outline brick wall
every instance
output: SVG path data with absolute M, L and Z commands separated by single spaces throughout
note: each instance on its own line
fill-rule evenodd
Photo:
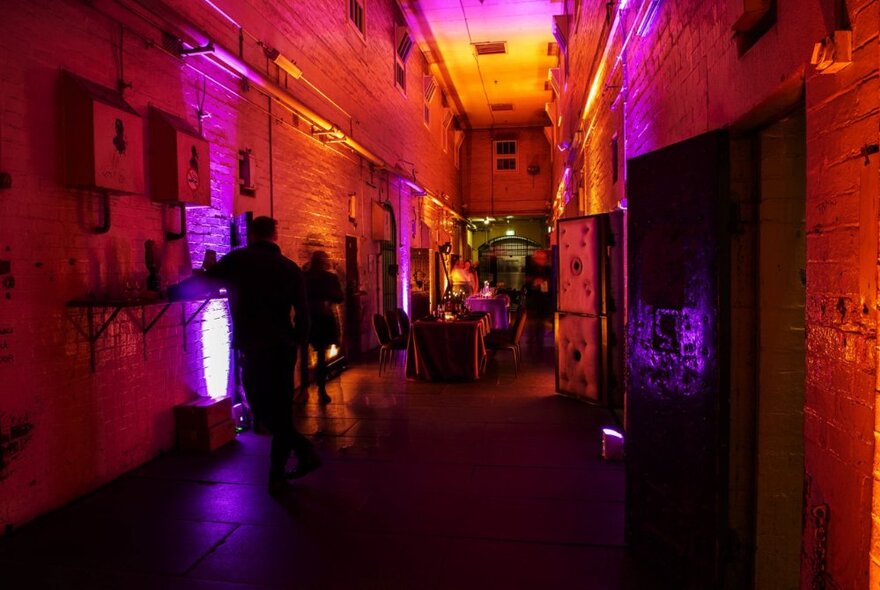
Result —
M 144 240 L 156 241 L 165 285 L 187 276 L 209 247 L 223 254 L 230 249 L 230 219 L 246 210 L 279 219 L 280 246 L 287 255 L 303 264 L 313 249 L 324 248 L 342 269 L 345 234 L 359 238 L 361 285 L 369 291 L 364 317 L 375 309 L 375 270 L 366 261 L 379 250 L 370 233 L 370 201 L 390 200 L 398 220 L 401 268 L 405 268 L 413 220 L 437 228 L 446 223 L 441 208 L 423 204 L 395 174 L 414 178 L 433 193 L 448 195 L 450 207 L 461 202 L 452 154 L 440 150 L 439 127 L 426 128 L 422 116 L 421 82 L 428 65 L 416 50 L 407 66 L 408 96 L 396 89 L 392 78 L 394 1 L 369 3 L 365 40 L 346 21 L 346 3 L 339 1 L 298 2 L 294 8 L 272 2 L 220 2 L 221 7 L 245 29 L 242 58 L 378 156 L 386 163 L 375 167 L 341 145 L 326 145 L 310 135 L 310 125 L 252 84 L 246 89 L 237 76 L 205 57 L 175 58 L 160 50 L 158 22 L 183 23 L 208 34 L 217 45 L 238 53 L 238 29 L 201 2 L 150 3 L 163 18 L 111 2 L 82 3 L 75 0 L 34 0 L 10 4 L 0 22 L 0 170 L 11 173 L 14 186 L 0 197 L 0 261 L 3 283 L 0 306 L 0 526 L 17 526 L 102 484 L 174 445 L 171 408 L 197 394 L 224 395 L 229 389 L 229 327 L 224 303 L 213 303 L 184 328 L 179 304 L 173 305 L 144 337 L 139 307 L 119 313 L 95 344 L 96 371 L 91 372 L 85 310 L 64 307 L 69 299 L 125 294 L 127 286 L 145 285 Z M 165 230 L 177 228 L 176 215 L 143 195 L 111 196 L 112 226 L 106 235 L 89 231 L 99 222 L 96 195 L 65 188 L 61 181 L 59 67 L 113 89 L 120 77 L 132 84 L 124 98 L 143 117 L 151 104 L 198 125 L 198 105 L 210 116 L 202 120 L 203 134 L 210 144 L 211 207 L 187 210 L 187 239 L 166 241 Z M 277 47 L 304 70 L 303 80 L 285 79 L 262 55 L 256 39 Z M 256 190 L 253 197 L 240 193 L 237 179 L 239 150 L 252 149 Z M 348 216 L 349 193 L 356 194 L 358 213 L 353 223 Z M 442 120 L 440 100 L 434 99 L 435 120 Z M 98 321 L 109 318 L 110 309 L 96 309 Z M 147 322 L 162 308 L 146 307 Z
M 739 57 L 730 29 L 742 11 L 741 1 L 687 1 L 661 3 L 655 20 L 644 36 L 632 36 L 624 56 L 622 115 L 612 111 L 604 95 L 597 103 L 597 128 L 620 130 L 622 124 L 627 159 L 713 129 L 735 125 L 755 116 L 792 80 L 806 88 L 807 250 L 805 449 L 805 506 L 801 587 L 809 587 L 824 566 L 829 587 L 853 589 L 867 587 L 870 564 L 872 585 L 880 584 L 880 511 L 876 508 L 880 487 L 877 476 L 875 403 L 876 393 L 876 225 L 877 162 L 874 156 L 867 166 L 857 155 L 861 146 L 878 142 L 878 3 L 874 0 L 847 1 L 843 15 L 835 14 L 837 3 L 779 0 L 777 22 L 749 51 Z M 852 27 L 854 38 L 854 64 L 834 76 L 817 75 L 809 64 L 813 44 L 835 29 Z M 606 150 L 607 141 L 596 133 L 584 156 L 584 187 L 600 196 L 586 198 L 580 213 L 601 212 L 612 202 L 606 174 L 595 172 L 608 169 L 597 152 Z M 585 78 L 593 67 L 570 68 L 571 97 L 561 99 L 566 117 L 575 114 L 585 105 Z M 595 53 L 596 31 L 578 29 L 573 35 L 571 60 L 586 65 Z M 817 547 L 812 509 L 827 504 L 830 509 L 826 552 Z M 624 32 L 632 25 L 643 2 L 630 1 L 624 17 Z M 613 43 L 618 47 L 625 37 L 619 30 Z M 582 10 L 600 10 L 591 3 L 582 3 Z M 602 81 L 613 88 L 614 79 Z
M 477 216 L 491 214 L 542 214 L 547 210 L 550 199 L 550 182 L 551 172 L 550 149 L 542 128 L 523 128 L 498 130 L 474 130 L 467 133 L 462 148 L 462 173 L 464 201 L 468 215 Z M 512 171 L 493 172 L 495 165 L 494 142 L 498 140 L 513 140 L 517 142 L 517 169 Z M 528 172 L 528 167 L 538 167 L 534 174 Z

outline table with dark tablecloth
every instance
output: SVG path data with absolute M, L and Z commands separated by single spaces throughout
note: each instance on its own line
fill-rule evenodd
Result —
M 486 348 L 484 342 L 484 337 L 491 323 L 487 314 L 475 314 L 466 318 L 452 321 L 430 320 L 422 320 L 414 322 L 411 327 L 407 353 L 406 374 L 408 378 L 431 380 L 474 380 L 479 378 L 485 365 Z
M 492 319 L 492 329 L 509 329 L 509 321 L 508 310 L 510 303 L 509 297 L 505 295 L 499 295 L 491 297 L 472 296 L 466 299 L 466 303 L 469 309 L 473 311 L 481 311 L 489 313 Z

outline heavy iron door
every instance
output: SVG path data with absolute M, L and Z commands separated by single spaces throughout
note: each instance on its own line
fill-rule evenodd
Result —
M 719 565 L 726 519 L 728 394 L 729 355 L 727 351 L 729 258 L 726 233 L 728 155 L 726 132 L 711 132 L 628 161 L 629 212 L 627 361 L 628 375 L 626 428 L 627 494 L 627 538 L 633 549 L 669 571 L 677 588 L 720 588 Z

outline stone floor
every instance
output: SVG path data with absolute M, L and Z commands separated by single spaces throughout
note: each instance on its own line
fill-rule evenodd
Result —
M 501 355 L 489 363 L 487 374 L 477 383 L 429 383 L 405 381 L 400 365 L 379 377 L 375 362 L 352 366 L 328 387 L 334 402 L 324 408 L 312 402 L 301 408 L 300 429 L 311 436 L 325 459 L 325 466 L 274 497 L 266 492 L 268 438 L 245 431 L 232 443 L 210 454 L 171 454 L 158 458 L 92 494 L 0 540 L 0 588 L 185 589 L 353 588 L 358 589 L 657 589 L 625 550 L 623 535 L 624 470 L 622 464 L 604 462 L 600 456 L 600 428 L 615 423 L 609 412 L 554 394 L 554 375 L 549 348 L 538 358 L 526 359 L 515 379 L 509 355 Z

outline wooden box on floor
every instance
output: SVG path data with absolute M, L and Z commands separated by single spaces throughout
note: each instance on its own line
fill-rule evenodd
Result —
M 178 446 L 181 450 L 194 451 L 212 451 L 229 442 L 235 438 L 235 425 L 232 419 L 231 398 L 216 399 L 201 397 L 175 407 L 174 412 L 177 431 Z

